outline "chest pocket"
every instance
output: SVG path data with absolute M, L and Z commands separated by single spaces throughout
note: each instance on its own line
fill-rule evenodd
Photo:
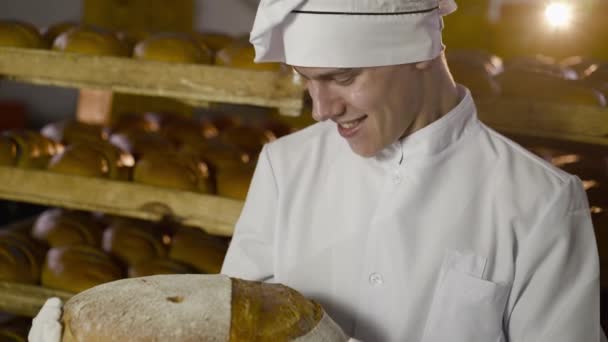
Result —
M 424 335 L 423 342 L 502 342 L 506 341 L 502 330 L 503 315 L 510 287 L 506 284 L 490 282 L 482 279 L 483 271 L 485 267 L 486 259 L 473 254 L 467 254 L 451 251 L 445 257 L 442 265 L 438 282 L 427 320 Z

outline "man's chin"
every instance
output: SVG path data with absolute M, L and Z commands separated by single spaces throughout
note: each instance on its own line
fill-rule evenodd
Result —
M 349 142 L 349 145 L 352 151 L 353 152 L 358 155 L 364 158 L 369 158 L 373 157 L 377 155 L 379 151 L 377 149 L 371 148 L 369 147 L 371 146 L 362 146 L 357 144 L 353 144 Z

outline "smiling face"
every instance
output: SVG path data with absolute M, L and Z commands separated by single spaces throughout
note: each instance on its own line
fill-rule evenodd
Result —
M 354 152 L 364 157 L 371 157 L 404 135 L 412 124 L 422 107 L 423 91 L 423 73 L 413 63 L 389 66 L 345 69 L 341 68 L 327 68 L 293 67 L 297 72 L 303 76 L 306 81 L 308 90 L 313 101 L 313 116 L 317 121 L 334 120 L 341 136 L 346 139 Z

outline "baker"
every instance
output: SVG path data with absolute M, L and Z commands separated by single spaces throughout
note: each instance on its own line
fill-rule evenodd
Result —
M 451 0 L 261 0 L 250 38 L 256 49 L 256 62 L 285 62 L 304 78 L 312 100 L 315 125 L 266 145 L 260 155 L 255 174 L 222 270 L 225 275 L 286 284 L 320 303 L 347 334 L 363 341 L 462 342 L 516 341 L 600 341 L 598 256 L 586 196 L 579 178 L 556 169 L 482 123 L 477 117 L 475 103 L 468 90 L 454 81 L 446 63 L 441 36 L 444 16 L 457 8 Z
M 283 62 L 292 66 L 306 81 L 313 103 L 313 114 L 319 123 L 267 145 L 262 151 L 249 192 L 221 273 L 243 279 L 283 283 L 318 302 L 347 335 L 366 342 L 389 341 L 433 342 L 546 341 L 555 342 L 600 341 L 598 256 L 586 197 L 579 179 L 552 167 L 479 121 L 470 91 L 454 82 L 445 61 L 441 39 L 442 17 L 457 9 L 451 0 L 261 0 L 251 36 L 258 62 Z M 57 320 L 61 307 L 49 302 L 36 327 L 46 322 L 60 332 Z

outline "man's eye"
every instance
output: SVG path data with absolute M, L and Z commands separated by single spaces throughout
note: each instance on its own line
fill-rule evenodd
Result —
M 337 84 L 342 85 L 346 85 L 351 84 L 355 77 L 351 75 L 348 76 L 338 77 L 334 78 L 334 80 Z

